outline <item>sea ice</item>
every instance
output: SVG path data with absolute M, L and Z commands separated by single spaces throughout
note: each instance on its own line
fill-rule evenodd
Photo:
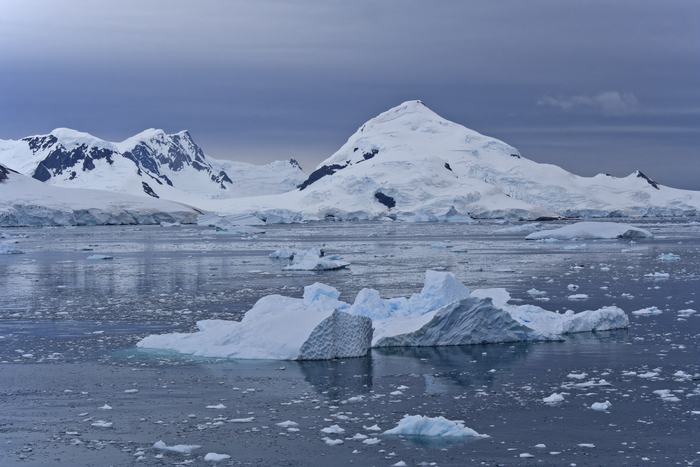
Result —
M 651 307 L 650 307 L 630 312 L 634 315 L 641 316 L 645 316 L 658 315 L 662 313 L 662 311 L 657 308 L 658 307 L 653 306 Z
M 168 446 L 161 440 L 160 440 L 154 444 L 153 447 L 155 449 L 168 451 L 181 453 L 188 454 L 195 450 L 200 448 L 200 445 L 180 445 Z
M 543 398 L 543 402 L 546 404 L 554 404 L 565 401 L 564 400 L 564 396 L 561 394 L 557 393 L 553 393 L 553 394 L 547 397 Z
M 578 223 L 567 225 L 561 228 L 534 232 L 526 236 L 526 240 L 537 240 L 549 238 L 560 240 L 585 239 L 622 239 L 645 238 L 653 238 L 653 234 L 646 230 L 632 226 L 628 224 L 605 222 L 578 222 Z
M 613 405 L 608 401 L 604 401 L 606 402 L 597 402 L 592 404 L 590 408 L 593 410 L 598 411 L 605 411 L 610 407 Z
M 485 438 L 489 435 L 480 434 L 470 428 L 464 426 L 464 422 L 460 420 L 455 421 L 449 420 L 441 416 L 433 418 L 419 415 L 405 415 L 395 428 L 388 430 L 382 434 L 387 435 L 421 436 L 432 437 L 474 437 Z
M 657 257 L 658 262 L 659 261 L 663 261 L 667 262 L 678 261 L 680 260 L 680 256 L 672 253 L 667 253 L 669 254 L 662 254 Z
M 666 279 L 670 278 L 670 274 L 668 273 L 659 272 L 656 272 L 652 273 L 648 273 L 643 276 L 647 278 L 660 279 Z
M 17 248 L 5 242 L 0 242 L 0 255 L 19 254 L 23 254 L 24 252 Z
M 217 462 L 228 459 L 232 456 L 225 454 L 220 454 L 212 452 L 205 454 L 204 460 L 207 461 Z

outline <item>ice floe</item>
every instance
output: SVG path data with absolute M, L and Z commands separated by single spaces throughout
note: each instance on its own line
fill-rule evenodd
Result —
M 645 238 L 653 238 L 653 234 L 645 229 L 638 228 L 628 224 L 604 222 L 580 222 L 555 229 L 534 232 L 525 237 L 528 240 L 538 240 L 550 238 L 560 240 L 585 239 L 622 239 Z
M 152 445 L 154 449 L 155 449 L 173 452 L 188 454 L 197 449 L 202 447 L 199 445 L 181 445 L 167 446 L 166 443 L 161 440 Z
M 19 254 L 23 254 L 24 252 L 6 242 L 0 242 L 0 255 Z
M 431 437 L 468 437 L 485 438 L 490 436 L 478 433 L 474 430 L 465 426 L 463 421 L 459 420 L 453 421 L 440 416 L 435 418 L 419 415 L 405 415 L 399 422 L 395 428 L 388 430 L 382 434 L 387 435 L 420 436 Z

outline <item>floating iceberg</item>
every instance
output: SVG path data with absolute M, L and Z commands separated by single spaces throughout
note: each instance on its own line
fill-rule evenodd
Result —
M 270 254 L 270 258 L 291 259 L 293 263 L 283 268 L 285 270 L 303 270 L 314 271 L 333 270 L 345 268 L 351 264 L 348 262 L 340 261 L 338 256 L 327 258 L 323 258 L 324 254 L 323 250 L 318 248 L 313 248 L 308 250 L 304 250 L 291 248 L 283 248 Z
M 511 305 L 509 292 L 501 288 L 475 290 L 471 292 L 452 273 L 427 270 L 423 291 L 408 298 L 382 299 L 377 290 L 367 289 L 360 291 L 352 305 L 339 300 L 339 292 L 333 287 L 318 283 L 305 287 L 303 300 L 273 294 L 260 299 L 241 321 L 207 320 L 198 322 L 199 333 L 179 333 L 148 336 L 138 343 L 137 347 L 167 349 L 198 356 L 251 359 L 308 360 L 364 356 L 370 347 L 464 345 L 523 341 L 561 340 L 563 334 L 628 328 L 629 320 L 623 310 L 613 306 L 576 313 L 568 311 L 564 314 L 548 311 L 533 305 Z
M 538 231 L 531 233 L 524 238 L 530 240 L 555 239 L 560 240 L 583 239 L 624 239 L 647 238 L 653 238 L 653 234 L 646 230 L 632 226 L 628 224 L 605 222 L 580 222 L 555 229 Z
M 441 416 L 433 418 L 419 415 L 405 415 L 395 428 L 388 430 L 382 434 L 387 435 L 420 436 L 431 437 L 446 437 L 450 438 L 459 437 L 465 437 L 488 438 L 488 435 L 480 434 L 468 427 L 464 427 L 464 422 L 460 420 L 455 421 L 449 420 Z
M 252 227 L 251 226 L 265 225 L 263 221 L 254 215 L 223 215 L 212 212 L 198 216 L 196 221 L 198 225 L 212 227 L 218 232 L 228 232 L 234 234 L 253 234 L 264 233 L 265 231 L 261 229 Z
M 17 248 L 5 242 L 0 242 L 0 255 L 19 254 L 23 254 L 24 252 Z
M 272 295 L 261 298 L 240 322 L 220 320 L 206 320 L 197 322 L 200 332 L 190 333 L 178 333 L 148 336 L 136 344 L 142 348 L 168 349 L 197 356 L 248 359 L 296 360 L 314 360 L 364 356 L 370 347 L 372 336 L 372 324 L 369 318 L 350 314 L 341 310 L 348 305 L 337 300 L 339 293 L 336 289 L 322 284 L 315 284 L 305 287 L 304 299 L 297 299 L 276 295 Z

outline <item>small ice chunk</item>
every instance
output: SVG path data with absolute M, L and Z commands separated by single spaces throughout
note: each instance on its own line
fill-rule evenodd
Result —
M 99 407 L 99 409 L 104 410 L 112 410 L 112 407 L 107 404 L 102 405 L 104 406 Z
M 224 409 L 228 408 L 223 404 L 221 403 L 217 405 L 211 405 L 205 407 L 208 409 Z
M 452 421 L 441 416 L 433 418 L 419 415 L 405 415 L 395 428 L 385 431 L 384 435 L 405 435 L 416 436 L 439 437 L 488 437 L 488 435 L 479 434 L 474 430 L 464 426 L 464 422 L 460 420 Z
M 363 444 L 372 445 L 378 444 L 382 441 L 380 439 L 376 438 L 369 438 L 362 441 Z
M 630 312 L 634 315 L 641 316 L 645 316 L 658 315 L 662 313 L 662 311 L 657 308 L 658 307 L 653 306 L 651 307 L 650 307 Z
M 613 405 L 610 402 L 606 400 L 605 402 L 597 402 L 592 404 L 590 408 L 593 410 L 600 411 L 605 411 L 610 407 Z
M 657 260 L 660 261 L 670 262 L 673 261 L 678 261 L 680 260 L 680 256 L 672 253 L 668 253 L 666 254 L 662 254 L 657 257 Z
M 293 427 L 299 426 L 297 425 L 299 424 L 295 422 L 290 420 L 287 420 L 287 421 L 276 423 L 276 425 L 284 428 Z
M 104 428 L 108 428 L 112 427 L 113 423 L 102 420 L 97 420 L 91 424 L 91 426 Z
M 0 242 L 0 255 L 21 254 L 25 253 L 24 252 L 17 248 L 5 242 Z
M 572 294 L 574 295 L 569 295 L 567 298 L 570 300 L 574 301 L 581 300 L 586 300 L 590 297 L 586 294 Z
M 558 393 L 553 393 L 553 394 L 547 397 L 543 398 L 543 402 L 546 404 L 553 404 L 557 403 L 562 402 L 564 401 L 564 397 L 562 394 Z
M 161 439 L 153 445 L 154 449 L 162 450 L 187 454 L 191 453 L 192 451 L 200 448 L 200 445 L 181 445 L 167 446 Z
M 228 459 L 232 456 L 225 454 L 217 454 L 219 453 L 210 452 L 205 455 L 204 460 L 206 461 L 217 462 Z
M 342 428 L 338 425 L 331 425 L 330 427 L 326 427 L 321 429 L 321 432 L 328 434 L 341 434 L 345 432 L 345 429 Z
M 339 445 L 344 443 L 344 441 L 340 439 L 333 439 L 328 437 L 324 437 L 321 439 L 325 441 L 325 444 L 332 446 Z
M 100 254 L 94 254 L 96 255 L 92 255 L 87 258 L 89 260 L 112 260 L 113 258 L 113 256 L 104 255 Z

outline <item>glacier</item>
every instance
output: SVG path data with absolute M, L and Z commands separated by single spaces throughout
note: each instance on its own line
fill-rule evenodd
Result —
M 562 314 L 545 310 L 533 305 L 511 305 L 509 292 L 501 288 L 470 291 L 452 273 L 428 270 L 423 289 L 409 298 L 382 299 L 375 289 L 362 289 L 352 305 L 339 300 L 339 292 L 333 287 L 319 283 L 305 287 L 303 299 L 272 295 L 261 298 L 240 322 L 219 320 L 204 320 L 197 323 L 199 333 L 176 333 L 147 336 L 136 345 L 141 348 L 164 349 L 205 357 L 287 360 L 313 360 L 364 356 L 371 347 L 413 347 L 482 344 L 527 341 L 558 341 L 565 334 L 627 328 L 630 321 L 623 310 L 613 306 L 577 313 L 569 312 Z
M 41 182 L 8 169 L 0 164 L 0 174 L 6 174 L 0 181 L 0 226 L 6 227 L 29 226 L 107 225 L 160 224 L 161 222 L 178 223 L 194 223 L 202 211 L 187 205 L 171 201 L 123 194 L 110 193 L 102 190 L 88 190 L 56 187 Z

